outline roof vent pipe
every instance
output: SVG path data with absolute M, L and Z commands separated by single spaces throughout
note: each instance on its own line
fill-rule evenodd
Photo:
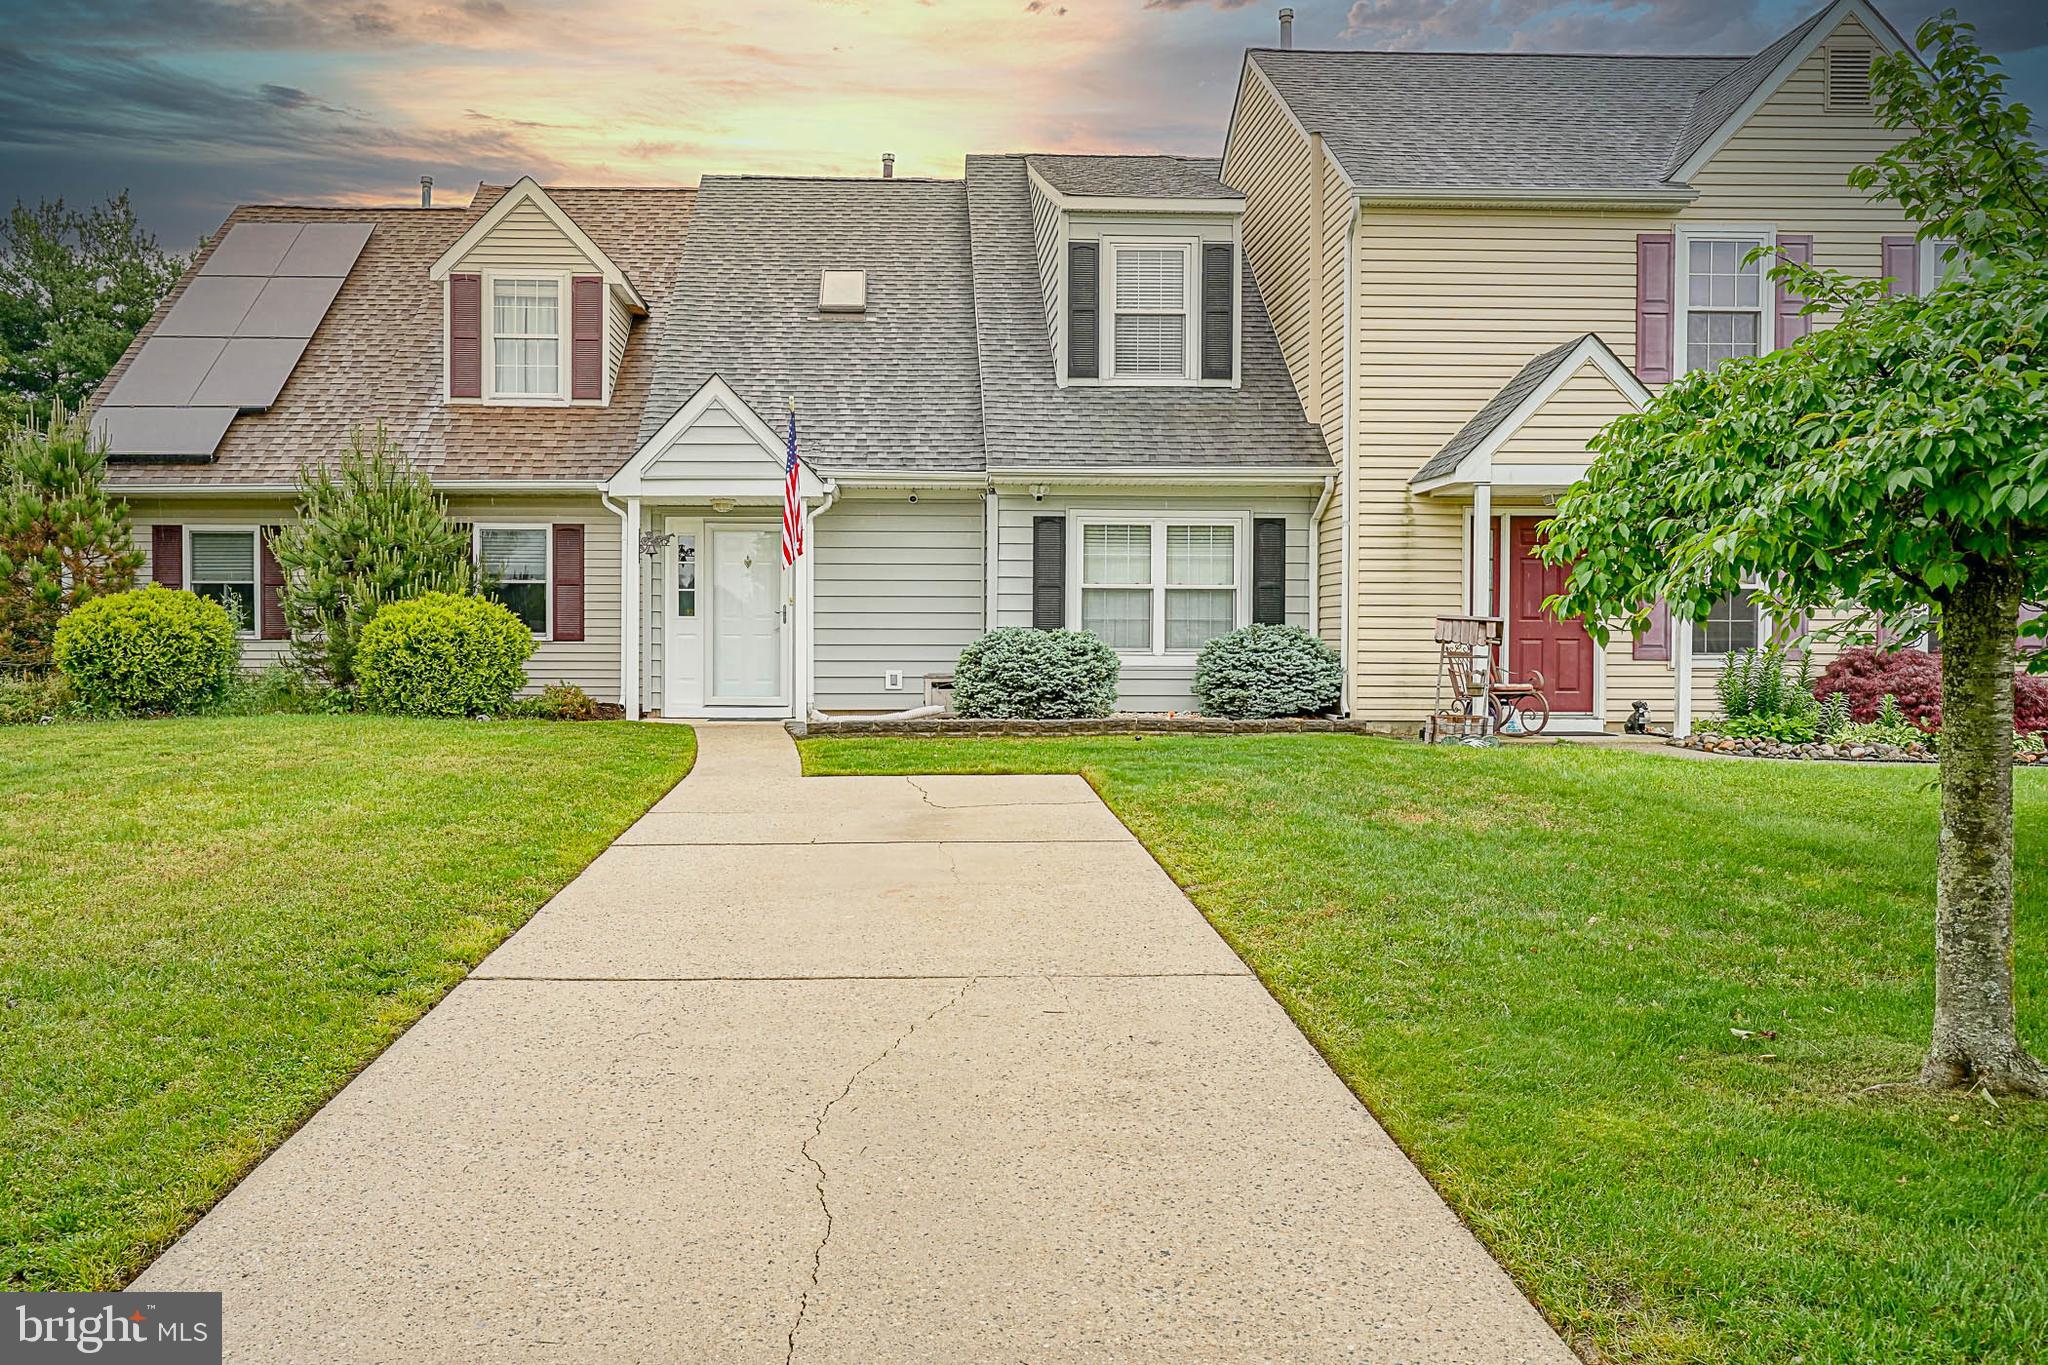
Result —
M 433 177 L 429 175 L 423 175 L 420 179 L 421 192 L 420 199 L 421 208 L 430 208 L 432 204 Z
M 1279 41 L 1281 49 L 1292 49 L 1292 31 L 1294 16 L 1294 10 L 1290 7 L 1280 9 L 1278 15 L 1280 32 Z
M 895 159 L 894 153 L 884 153 L 882 157 L 882 166 L 881 173 L 883 179 L 893 178 Z

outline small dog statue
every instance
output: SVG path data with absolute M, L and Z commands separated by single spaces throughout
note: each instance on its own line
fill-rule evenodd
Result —
M 1624 732 L 1631 735 L 1649 735 L 1649 704 L 1644 701 L 1637 701 L 1632 704 L 1632 710 L 1624 725 Z

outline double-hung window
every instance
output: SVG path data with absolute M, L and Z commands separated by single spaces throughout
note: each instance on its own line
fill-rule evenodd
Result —
M 1770 244 L 1770 238 L 1760 233 L 1730 233 L 1685 236 L 1683 303 L 1685 311 L 1684 342 L 1685 369 L 1710 369 L 1730 358 L 1761 355 L 1770 347 L 1768 259 L 1745 260 L 1753 250 Z
M 1707 615 L 1692 624 L 1694 655 L 1721 657 L 1757 649 L 1762 641 L 1761 613 L 1755 596 L 1748 589 L 1724 594 L 1715 602 Z
M 1245 618 L 1242 557 L 1246 544 L 1244 521 L 1170 517 L 1136 518 L 1108 516 L 1081 520 L 1078 533 L 1077 618 L 1082 629 L 1097 635 L 1123 655 L 1193 655 L 1210 639 L 1234 629 Z
M 1122 380 L 1172 381 L 1190 378 L 1194 252 L 1193 243 L 1140 241 L 1109 243 L 1112 312 L 1110 346 L 1112 378 Z
M 491 284 L 492 349 L 491 354 L 492 394 L 500 398 L 559 398 L 563 396 L 562 362 L 562 281 L 558 278 L 492 277 Z
M 537 635 L 546 636 L 550 631 L 549 609 L 550 533 L 547 527 L 501 526 L 479 526 L 476 530 L 476 556 L 485 581 L 485 593 L 508 608 Z
M 187 561 L 187 587 L 196 595 L 221 602 L 235 622 L 238 631 L 247 633 L 255 630 L 258 593 L 256 530 L 192 530 L 188 531 Z

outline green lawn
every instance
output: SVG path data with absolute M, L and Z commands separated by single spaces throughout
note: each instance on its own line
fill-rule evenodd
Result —
M 89 1289 L 119 1287 L 688 771 L 695 739 L 686 727 L 273 716 L 0 729 L 0 1170 L 0 1289 Z
M 803 748 L 810 773 L 1080 771 L 1158 857 L 1550 1318 L 1589 1358 L 1636 1361 L 2038 1361 L 2048 1349 L 2048 1105 L 1863 1089 L 1915 1071 L 1929 1021 L 1936 803 L 1931 770 L 1702 761 L 1565 746 L 1476 752 L 1336 736 L 1069 740 L 811 740 Z M 2048 1044 L 2048 780 L 2031 771 L 2019 775 L 2020 1019 L 2038 1051 Z

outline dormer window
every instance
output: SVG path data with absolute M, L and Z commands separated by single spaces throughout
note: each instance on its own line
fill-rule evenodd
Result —
M 492 393 L 494 397 L 560 399 L 563 395 L 562 370 L 562 281 L 558 278 L 492 277 L 491 318 Z
M 1194 292 L 1192 243 L 1113 243 L 1110 248 L 1114 309 L 1111 355 L 1115 379 L 1182 380 L 1190 376 L 1189 300 Z

